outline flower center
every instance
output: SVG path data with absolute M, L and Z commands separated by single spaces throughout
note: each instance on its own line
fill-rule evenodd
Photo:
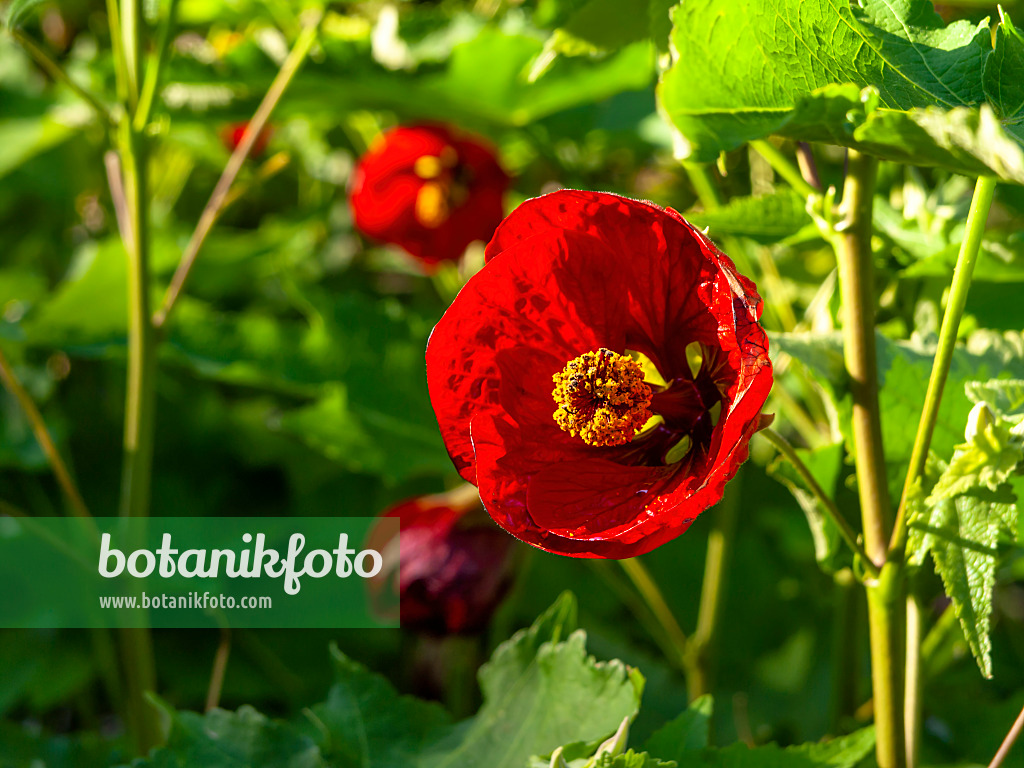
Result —
M 627 444 L 653 415 L 649 407 L 652 396 L 652 389 L 644 383 L 644 373 L 640 366 L 630 357 L 603 348 L 596 351 L 588 352 L 568 362 L 563 370 L 553 376 L 554 388 L 552 395 L 558 407 L 552 417 L 561 429 L 593 446 L 613 446 Z

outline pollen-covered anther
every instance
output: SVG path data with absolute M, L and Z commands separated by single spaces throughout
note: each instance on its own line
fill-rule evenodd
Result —
M 588 352 L 568 362 L 563 370 L 553 376 L 555 386 L 552 395 L 558 407 L 552 416 L 560 428 L 596 447 L 622 445 L 629 442 L 653 415 L 649 407 L 652 396 L 651 388 L 644 382 L 644 373 L 640 366 L 630 357 L 603 348 L 596 351 Z

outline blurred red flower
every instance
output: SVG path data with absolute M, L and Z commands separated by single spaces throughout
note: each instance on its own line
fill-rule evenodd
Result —
M 611 194 L 564 190 L 526 201 L 502 223 L 486 250 L 487 265 L 469 281 L 434 330 L 426 352 L 429 393 L 448 450 L 463 478 L 477 485 L 488 512 L 499 525 L 528 543 L 548 551 L 572 556 L 626 558 L 647 552 L 684 532 L 698 514 L 721 499 L 724 486 L 748 455 L 747 442 L 761 424 L 761 410 L 773 381 L 766 334 L 757 322 L 762 305 L 753 282 L 738 274 L 732 261 L 673 210 Z
M 225 148 L 232 152 L 236 149 L 241 142 L 249 121 L 242 121 L 226 125 L 221 131 L 221 138 Z M 250 158 L 257 159 L 264 154 L 273 132 L 271 126 L 265 126 L 257 137 L 249 154 Z
M 459 258 L 472 241 L 488 241 L 504 216 L 503 197 L 510 180 L 499 164 L 494 150 L 479 138 L 442 125 L 422 124 L 396 128 L 382 135 L 360 160 L 354 172 L 350 193 L 350 203 L 356 227 L 372 239 L 400 246 L 430 269 L 440 262 Z
M 449 493 L 417 497 L 401 503 L 384 512 L 382 518 L 399 518 L 400 537 L 386 541 L 378 540 L 386 526 L 380 526 L 370 535 L 370 545 L 384 555 L 384 569 L 371 583 L 372 596 L 379 607 L 399 596 L 401 626 L 439 635 L 474 633 L 484 628 L 512 583 L 514 539 L 493 525 L 484 511 L 475 487 L 463 486 Z

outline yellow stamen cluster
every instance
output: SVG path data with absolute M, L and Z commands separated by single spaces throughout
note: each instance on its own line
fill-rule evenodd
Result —
M 458 206 L 462 201 L 458 198 L 458 185 L 454 184 L 449 171 L 458 164 L 458 155 L 453 146 L 445 146 L 438 156 L 424 155 L 417 158 L 414 163 L 413 172 L 425 182 L 417 194 L 415 202 L 415 215 L 420 224 L 431 229 L 438 227 L 449 217 L 452 205 Z
M 652 395 L 650 387 L 645 384 L 643 369 L 631 358 L 604 348 L 588 352 L 568 362 L 563 370 L 552 377 L 555 385 L 552 395 L 558 407 L 552 416 L 559 427 L 593 446 L 613 446 L 627 444 L 653 415 L 649 408 Z

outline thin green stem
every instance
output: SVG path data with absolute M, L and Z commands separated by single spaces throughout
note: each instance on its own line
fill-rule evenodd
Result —
M 876 579 L 880 572 L 860 543 L 856 534 L 834 502 L 820 485 L 788 440 L 771 428 L 766 428 L 759 433 L 769 440 L 794 467 L 811 492 L 817 499 L 825 512 L 837 527 L 844 541 L 863 562 L 865 570 Z
M 43 418 L 31 397 L 22 385 L 1 349 L 0 351 L 0 381 L 18 403 L 26 417 L 60 487 L 67 499 L 71 512 L 78 517 L 88 518 L 90 514 L 74 481 L 53 441 Z
M 54 80 L 63 83 L 88 104 L 108 127 L 114 123 L 107 108 L 100 102 L 98 98 L 73 80 L 61 66 L 51 58 L 49 54 L 19 29 L 10 29 L 11 36 L 48 75 Z
M 769 163 L 773 170 L 781 176 L 796 192 L 805 197 L 809 197 L 820 194 L 820 191 L 810 184 L 803 176 L 800 171 L 776 146 L 766 139 L 750 141 L 750 146 Z
M 923 407 L 912 451 L 909 468 L 903 488 L 890 548 L 895 557 L 901 558 L 906 545 L 908 516 L 907 507 L 909 498 L 923 474 L 945 384 L 950 367 L 961 320 L 963 315 L 969 289 L 996 186 L 996 179 L 989 177 L 981 177 L 977 180 L 967 220 L 965 236 L 957 259 Z
M 149 120 L 155 96 L 160 84 L 163 71 L 170 48 L 170 39 L 176 23 L 178 0 L 169 0 L 166 14 L 161 22 L 156 47 L 149 57 L 144 78 L 138 105 L 133 120 L 134 129 L 139 132 L 144 130 Z
M 712 172 L 709 165 L 698 163 L 683 163 L 684 168 L 698 197 L 704 208 L 708 210 L 719 207 L 723 204 L 722 198 Z
M 111 44 L 114 62 L 118 99 L 122 104 L 126 104 L 128 100 L 128 75 L 125 57 L 124 43 L 121 33 L 121 16 L 118 4 L 119 0 L 106 0 L 107 13 L 111 39 Z
M 129 114 L 134 116 L 138 105 L 141 62 L 142 4 L 141 0 L 120 0 L 119 8 L 121 51 L 124 61 L 125 88 L 127 95 L 127 105 Z
M 905 697 L 904 702 L 906 757 L 907 768 L 916 768 L 922 721 L 922 641 L 924 636 L 925 608 L 916 592 L 911 590 L 906 599 L 906 647 L 905 674 Z
M 220 630 L 220 640 L 215 655 L 206 697 L 204 710 L 209 711 L 219 706 L 222 689 L 229 659 L 232 642 L 232 634 L 230 628 L 223 625 Z
M 710 512 L 713 521 L 708 540 L 704 574 L 696 628 L 688 644 L 688 694 L 691 701 L 712 692 L 716 678 L 717 642 L 725 600 L 728 570 L 732 557 L 739 506 L 740 478 L 736 477 L 732 482 L 718 506 Z
M 688 642 L 685 633 L 680 626 L 656 582 L 646 567 L 638 557 L 618 561 L 623 570 L 632 582 L 655 618 L 670 643 L 680 665 L 684 665 L 688 654 Z
M 317 37 L 322 12 L 317 11 L 307 23 L 249 123 L 240 142 L 233 152 L 213 192 L 202 213 L 164 297 L 160 307 L 153 319 L 154 326 L 160 328 L 164 325 L 185 285 L 199 252 L 222 210 L 236 178 L 258 137 L 263 130 L 271 114 L 311 49 Z
M 859 585 L 851 569 L 843 568 L 834 575 L 833 595 L 832 650 L 832 690 L 830 714 L 830 733 L 837 734 L 845 732 L 845 726 L 856 710 L 862 647 L 860 642 L 862 617 Z
M 1024 708 L 1022 710 L 1011 728 L 993 759 L 987 768 L 1001 768 L 1010 751 L 1024 729 Z
M 871 247 L 873 193 L 878 161 L 850 149 L 842 203 L 843 218 L 833 238 L 838 264 L 843 316 L 844 359 L 850 383 L 853 404 L 852 423 L 854 457 L 866 552 L 874 566 L 881 568 L 877 581 L 867 587 L 877 759 L 880 768 L 905 768 L 903 701 L 904 617 L 902 564 L 886 561 L 889 532 L 890 503 L 882 443 L 875 338 L 875 299 L 873 253 Z

